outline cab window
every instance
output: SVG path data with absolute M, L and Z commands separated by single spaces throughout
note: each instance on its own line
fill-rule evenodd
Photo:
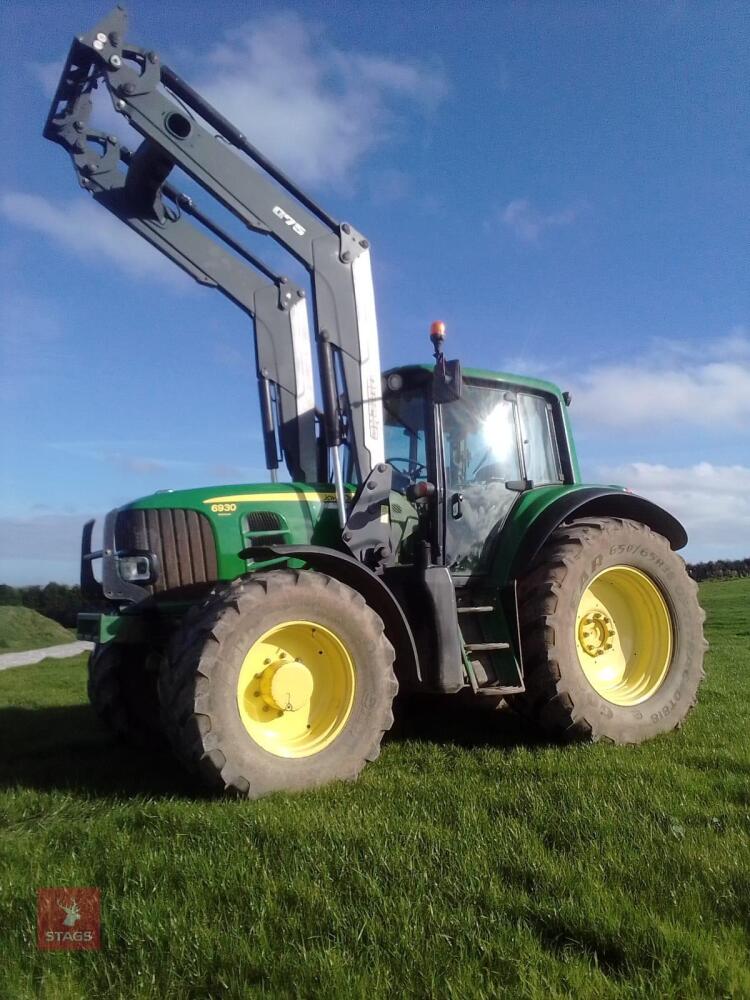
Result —
M 526 471 L 526 478 L 530 479 L 535 485 L 550 484 L 563 481 L 562 472 L 554 432 L 554 425 L 551 405 L 542 396 L 518 392 L 517 398 L 524 460 Z
M 426 416 L 426 400 L 424 390 L 418 389 L 401 391 L 392 395 L 386 395 L 383 401 L 384 413 L 384 431 L 385 459 L 394 469 L 393 488 L 402 492 L 410 482 L 427 479 Z
M 520 463 L 513 401 L 506 399 L 502 389 L 465 385 L 460 399 L 443 407 L 443 428 L 448 484 L 452 490 L 474 483 L 516 480 L 521 477 Z

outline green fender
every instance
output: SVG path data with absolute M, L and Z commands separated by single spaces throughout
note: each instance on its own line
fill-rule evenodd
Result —
M 499 587 L 521 577 L 554 531 L 566 520 L 584 517 L 621 517 L 640 522 L 667 538 L 672 548 L 678 550 L 688 542 L 687 534 L 680 522 L 665 510 L 652 502 L 620 487 L 575 485 L 542 487 L 522 494 L 510 513 L 501 533 L 490 565 L 490 575 Z

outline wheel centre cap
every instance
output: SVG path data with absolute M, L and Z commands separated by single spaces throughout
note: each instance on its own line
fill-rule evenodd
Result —
M 592 611 L 586 613 L 580 620 L 578 628 L 578 636 L 581 647 L 590 656 L 599 656 L 613 648 L 613 640 L 615 636 L 615 631 L 612 620 L 606 613 L 599 611 Z
M 293 661 L 278 661 L 267 668 L 261 676 L 260 684 L 261 694 L 265 702 L 274 709 L 284 712 L 295 712 L 307 705 L 312 695 L 314 684 L 312 674 L 300 660 Z

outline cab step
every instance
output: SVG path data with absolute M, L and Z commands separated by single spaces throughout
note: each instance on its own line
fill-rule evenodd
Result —
M 464 643 L 464 648 L 468 651 L 488 651 L 510 649 L 511 647 L 509 643 L 501 642 L 490 642 L 488 643 Z

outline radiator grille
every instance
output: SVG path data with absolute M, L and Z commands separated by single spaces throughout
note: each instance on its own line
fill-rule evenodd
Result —
M 174 509 L 140 510 L 122 510 L 118 515 L 116 526 L 116 545 L 119 550 L 144 550 L 154 552 L 159 562 L 160 572 L 155 584 L 145 588 L 150 592 L 159 592 L 216 580 L 218 575 L 215 542 L 209 520 L 204 514 L 192 510 Z

